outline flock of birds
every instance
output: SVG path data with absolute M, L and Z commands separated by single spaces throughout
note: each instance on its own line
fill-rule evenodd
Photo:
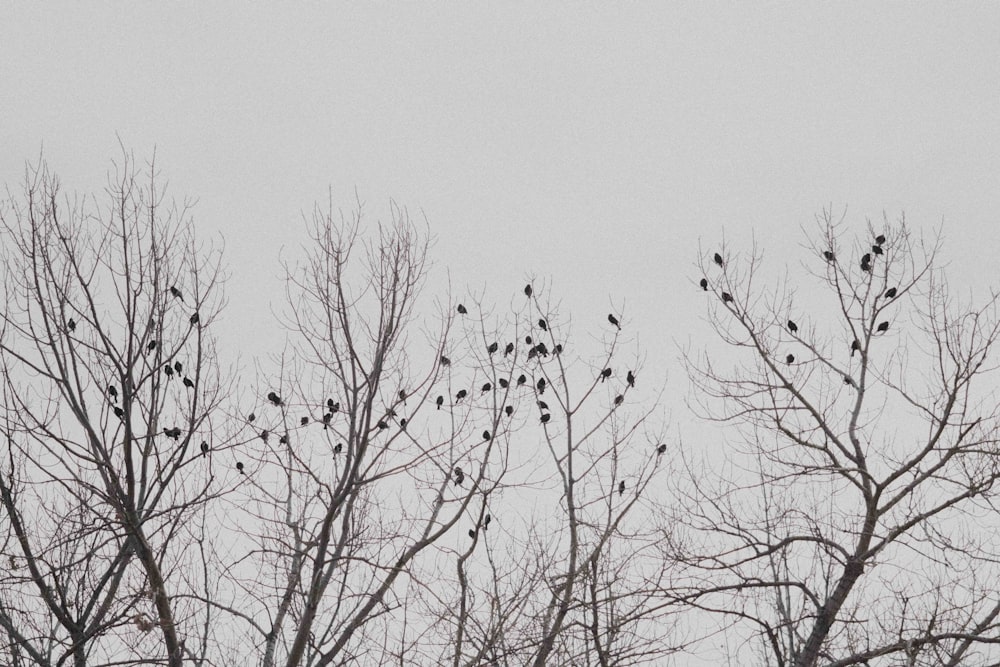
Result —
M 880 234 L 875 237 L 871 250 L 863 255 L 860 261 L 860 267 L 863 272 L 871 274 L 872 270 L 872 262 L 884 253 L 885 235 Z M 879 323 L 875 328 L 876 334 L 883 334 L 887 332 L 890 326 L 890 322 L 886 320 Z M 832 264 L 837 261 L 835 253 L 831 250 L 826 250 L 821 254 L 827 263 Z M 898 293 L 898 287 L 890 287 L 881 296 L 888 300 L 894 299 Z M 853 357 L 855 352 L 862 351 L 861 342 L 855 338 L 850 345 L 850 356 Z M 725 261 L 721 254 L 716 251 L 712 259 L 714 263 L 722 269 L 725 265 Z M 786 323 L 788 329 L 793 335 L 798 333 L 798 325 L 790 318 Z M 724 303 L 730 303 L 735 300 L 729 292 L 722 291 L 719 296 Z M 704 276 L 698 283 L 704 292 L 709 290 L 709 281 Z M 848 375 L 844 375 L 844 383 L 856 387 L 854 380 Z M 795 363 L 795 356 L 790 353 L 784 358 L 787 364 Z

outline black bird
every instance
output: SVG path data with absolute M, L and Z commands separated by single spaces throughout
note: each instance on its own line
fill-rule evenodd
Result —
M 626 375 L 626 379 L 628 386 L 634 388 L 635 380 L 635 376 L 632 370 L 629 370 Z
M 708 289 L 708 282 L 706 278 L 702 278 L 699 283 L 700 287 L 704 290 L 702 291 L 707 291 Z
M 897 287 L 893 287 L 888 289 L 885 293 L 885 298 L 890 299 L 894 298 L 897 294 Z
M 270 433 L 267 429 L 263 429 L 260 433 L 259 437 L 266 443 L 268 442 L 269 437 Z
M 323 415 L 322 419 L 324 426 L 324 430 L 327 430 L 330 423 L 334 414 L 328 412 Z
M 163 431 L 166 437 L 174 439 L 175 441 L 178 440 L 181 434 L 181 429 L 178 427 L 171 428 L 164 428 Z
M 517 379 L 517 385 L 520 386 L 525 384 L 527 380 L 526 376 L 522 373 Z
M 71 332 L 76 330 L 76 323 L 74 319 L 70 318 L 67 322 L 67 327 Z
M 405 417 L 400 420 L 400 428 L 404 430 L 406 428 L 408 421 Z
M 488 354 L 492 355 L 493 354 L 497 351 L 499 347 L 498 342 L 494 341 L 494 342 L 490 344 L 487 348 Z
M 614 405 L 617 406 L 621 405 L 624 399 L 623 395 L 617 395 L 614 400 Z
M 498 381 L 498 385 L 503 389 L 507 389 L 509 387 L 509 383 L 507 379 L 501 377 Z
M 460 402 L 461 400 L 467 396 L 467 391 L 464 389 L 457 391 L 456 398 L 456 402 Z
M 848 375 L 844 375 L 844 384 L 847 385 L 852 386 L 856 386 L 854 380 Z
M 662 454 L 666 452 L 667 446 L 666 444 L 661 444 L 656 448 L 657 454 Z
M 329 408 L 331 413 L 336 413 L 338 412 L 340 407 L 340 403 L 335 401 L 332 405 L 328 405 Z
M 724 264 L 721 254 L 717 253 L 715 253 L 713 259 L 713 260 L 718 266 L 722 267 Z
M 334 446 L 333 451 L 335 455 L 340 453 L 342 451 L 343 447 L 343 443 L 339 442 Z
M 401 389 L 398 393 L 399 398 L 404 404 L 405 405 L 406 404 L 407 394 L 405 390 Z
M 793 354 L 788 354 L 786 357 L 786 363 L 788 364 L 792 364 L 795 360 L 795 358 Z
M 189 377 L 185 376 L 183 379 L 183 383 L 185 387 L 189 388 L 193 388 L 194 387 L 194 383 Z
M 203 457 L 207 456 L 207 454 L 209 451 L 209 446 L 207 442 L 206 441 L 202 441 L 200 448 Z
M 456 466 L 454 469 L 454 485 L 461 486 L 464 481 L 465 476 L 461 468 Z
M 538 353 L 537 347 L 538 346 L 530 348 L 527 357 L 529 360 L 534 358 L 536 357 Z
M 512 416 L 514 410 L 512 405 L 507 405 L 505 408 L 505 412 L 508 417 Z
M 469 529 L 468 534 L 470 538 L 475 539 L 477 535 L 477 531 L 474 529 Z
M 180 361 L 175 361 L 174 365 L 174 369 L 177 373 L 181 373 L 183 367 Z
M 440 395 L 439 395 L 436 400 L 437 411 L 438 409 L 439 411 L 444 401 L 444 397 Z
M 488 531 L 488 527 L 491 522 L 491 518 L 492 519 L 490 514 L 486 514 L 484 518 L 483 525 L 483 529 Z
M 114 402 L 117 402 L 118 394 L 117 388 L 112 384 L 110 384 L 107 389 L 107 392 Z
M 241 475 L 245 474 L 244 469 L 244 465 L 241 461 L 236 463 L 236 468 Z
M 457 308 L 457 312 L 460 314 L 467 314 L 467 310 L 465 306 L 461 304 L 458 304 Z
M 543 411 L 548 409 L 548 405 L 545 401 L 539 400 L 537 403 L 539 409 Z
M 887 331 L 889 327 L 889 321 L 883 321 L 878 325 L 876 329 L 878 333 L 883 333 Z
M 120 419 L 122 419 L 124 415 L 124 411 L 121 407 L 115 406 L 114 405 L 113 410 L 114 414 Z
M 256 418 L 255 414 L 252 412 L 248 415 L 247 419 L 248 423 L 252 423 L 255 419 Z
M 531 345 L 533 342 L 533 340 L 531 336 L 529 335 L 527 336 L 526 336 L 524 340 L 527 345 Z
M 537 353 L 542 356 L 548 356 L 549 352 L 547 347 L 544 342 L 539 342 L 536 346 Z
M 388 417 L 391 418 L 396 418 L 397 414 L 395 410 L 390 408 L 388 412 Z
M 547 324 L 545 320 L 546 319 L 540 318 L 538 322 L 539 327 L 544 331 L 548 330 L 547 329 Z
M 600 374 L 601 382 L 603 382 L 612 375 L 612 369 L 609 367 L 602 370 Z
M 884 244 L 886 240 L 886 239 L 885 235 L 879 234 L 875 239 L 876 243 L 880 246 Z
M 544 424 L 548 423 L 551 418 L 550 414 L 546 413 L 541 416 L 541 423 Z
M 481 392 L 484 393 L 489 392 L 492 388 L 492 384 L 488 382 L 484 384 L 483 384 L 481 388 Z
M 870 253 L 867 253 L 862 257 L 861 262 L 863 264 L 870 264 L 872 258 Z
M 721 296 L 723 302 L 731 302 L 733 301 L 733 297 L 727 292 L 723 292 L 722 291 Z
M 179 289 L 175 286 L 170 286 L 169 290 L 172 296 L 179 299 L 183 302 L 184 300 L 182 295 Z
M 194 325 L 198 323 L 200 319 L 199 314 L 196 312 L 190 316 L 189 321 L 191 325 Z
M 872 246 L 872 251 L 875 255 L 879 255 L 883 254 L 883 250 L 881 246 L 875 245 Z
M 449 358 L 443 355 L 440 358 L 440 364 L 443 366 L 449 366 L 451 362 Z
M 170 364 L 166 364 L 164 368 L 164 372 L 168 377 L 169 378 L 173 376 L 175 372 L 173 368 Z
M 834 261 L 835 257 L 834 253 L 829 250 L 827 250 L 823 252 L 824 259 L 828 262 L 830 262 Z
M 274 406 L 280 406 L 283 404 L 282 400 L 279 395 L 277 395 L 275 391 L 271 391 L 267 394 L 267 398 Z
M 384 420 L 379 420 L 377 423 L 377 428 L 380 430 L 384 430 L 388 428 L 388 423 Z
M 554 354 L 558 355 L 559 354 L 563 351 L 563 345 L 561 344 L 557 344 L 554 349 Z
M 856 339 L 852 342 L 851 347 L 851 355 L 849 356 L 853 357 L 855 352 L 855 351 L 859 351 L 861 348 L 860 342 Z
M 509 342 L 505 347 L 504 354 L 505 357 L 509 355 L 514 349 L 514 343 Z
M 332 398 L 328 398 L 326 402 L 327 407 L 332 409 L 334 405 L 334 401 Z
M 794 333 L 798 331 L 798 329 L 797 325 L 794 321 L 790 320 L 788 320 L 787 325 L 790 332 Z
M 147 346 L 147 351 L 152 351 L 156 349 L 157 345 L 157 341 L 155 340 L 151 340 Z
M 624 493 L 626 485 L 624 480 L 623 480 L 619 482 L 618 489 L 619 494 L 621 497 Z
M 544 394 L 546 386 L 546 382 L 545 378 L 540 378 L 536 384 L 537 389 L 540 394 Z
M 304 426 L 308 425 L 309 421 L 309 416 L 305 416 L 300 419 L 300 426 Z
M 489 430 L 484 430 L 482 436 L 483 434 L 483 440 L 488 442 L 491 438 L 491 434 Z
M 287 433 L 282 435 L 279 439 L 279 444 L 286 444 L 286 446 L 289 442 L 289 438 L 287 434 Z
M 621 328 L 620 324 L 618 320 L 613 314 L 609 314 L 607 319 L 611 324 L 615 326 L 620 330 Z
M 531 284 L 530 283 L 525 286 L 524 290 L 524 294 L 528 297 L 530 298 L 532 296 L 532 292 L 533 292 Z

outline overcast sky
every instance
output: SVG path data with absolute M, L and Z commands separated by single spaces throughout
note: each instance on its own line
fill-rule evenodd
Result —
M 599 6 L 548 3 L 264 4 L 214 2 L 189 6 L 161 3 L 21 3 L 5 7 L 0 18 L 0 180 L 15 186 L 41 149 L 69 191 L 99 189 L 121 141 L 141 158 L 155 154 L 174 196 L 198 199 L 194 214 L 200 234 L 226 238 L 230 304 L 221 335 L 253 354 L 276 346 L 247 343 L 246 331 L 271 331 L 270 308 L 281 301 L 279 252 L 295 253 L 305 237 L 300 213 L 332 192 L 335 204 L 349 211 L 357 189 L 373 218 L 386 218 L 390 198 L 427 220 L 438 241 L 434 251 L 437 269 L 459 294 L 470 288 L 504 308 L 530 275 L 549 282 L 579 331 L 602 327 L 607 310 L 620 308 L 651 368 L 682 394 L 688 385 L 676 366 L 677 347 L 703 328 L 703 297 L 695 286 L 698 244 L 710 251 L 724 235 L 733 253 L 746 248 L 754 234 L 774 267 L 798 266 L 802 226 L 813 229 L 813 216 L 830 204 L 863 231 L 865 218 L 905 214 L 917 229 L 944 228 L 955 281 L 997 281 L 997 261 L 965 261 L 1000 251 L 1000 4 L 794 4 L 636 3 Z

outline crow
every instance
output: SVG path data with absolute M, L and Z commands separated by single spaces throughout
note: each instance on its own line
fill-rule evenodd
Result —
M 884 295 L 886 299 L 890 299 L 894 298 L 897 294 L 897 289 L 896 287 L 892 287 L 887 290 Z
M 179 289 L 175 286 L 170 286 L 169 290 L 172 296 L 179 299 L 183 302 L 184 300 L 182 295 Z
M 795 333 L 799 330 L 798 329 L 797 325 L 794 321 L 790 320 L 788 320 L 787 325 L 790 332 Z
M 547 329 L 547 323 L 544 318 L 540 318 L 538 321 L 538 326 L 544 331 L 548 330 Z
M 619 494 L 621 497 L 624 493 L 626 486 L 625 481 L 623 480 L 619 482 L 618 489 Z
M 855 352 L 855 351 L 859 351 L 861 348 L 860 342 L 856 339 L 852 342 L 851 347 L 851 355 L 849 356 L 853 357 Z
M 539 342 L 535 347 L 538 354 L 542 356 L 548 356 L 549 352 L 547 347 L 544 342 Z
M 539 400 L 537 404 L 540 410 L 544 411 L 548 409 L 549 407 L 547 403 L 545 401 Z
M 628 386 L 634 388 L 635 380 L 635 376 L 632 370 L 629 370 L 626 375 L 626 379 Z
M 408 421 L 405 417 L 400 420 L 400 427 L 403 431 L 406 428 Z
M 507 389 L 509 386 L 509 382 L 508 380 L 504 378 L 500 378 L 498 381 L 498 385 L 503 389 Z
M 308 425 L 309 421 L 309 416 L 305 416 L 300 419 L 300 426 L 304 426 Z
M 852 386 L 856 386 L 856 385 L 853 379 L 848 375 L 844 375 L 844 384 L 847 385 Z
M 407 394 L 405 390 L 401 389 L 398 393 L 399 398 L 404 404 L 405 406 L 407 398 Z
M 540 378 L 536 385 L 539 394 L 544 394 L 546 386 L 546 382 L 545 378 Z
M 720 253 L 715 253 L 713 257 L 713 261 L 720 267 L 724 266 L 724 262 L 722 257 Z
M 528 297 L 530 298 L 532 296 L 532 292 L 533 292 L 531 284 L 530 283 L 525 286 L 524 290 L 524 294 Z
M 287 434 L 287 433 L 282 435 L 279 439 L 279 444 L 283 444 L 287 445 L 289 442 L 289 438 Z
M 829 250 L 827 250 L 823 252 L 824 259 L 828 262 L 830 262 L 834 261 L 835 257 L 834 253 Z
M 505 347 L 504 354 L 505 357 L 509 355 L 514 349 L 514 343 L 509 342 Z
M 73 332 L 76 328 L 76 324 L 75 319 L 71 318 L 67 321 L 66 325 L 69 331 Z
M 614 400 L 614 405 L 617 406 L 621 405 L 624 399 L 623 395 L 617 395 Z
M 110 397 L 112 398 L 113 402 L 117 402 L 118 394 L 117 389 L 114 384 L 108 384 L 107 391 Z
M 786 357 L 786 363 L 788 364 L 792 364 L 795 360 L 795 358 L 793 354 L 788 354 Z
M 255 419 L 256 418 L 255 414 L 252 412 L 248 415 L 247 419 L 248 423 L 252 423 Z
M 487 441 L 491 440 L 491 434 L 489 430 L 484 430 L 482 436 L 483 434 L 483 441 Z
M 121 420 L 124 416 L 124 412 L 123 408 L 114 405 L 113 410 L 114 414 Z
M 474 529 L 469 529 L 468 534 L 470 538 L 475 539 L 477 535 L 477 531 Z
M 456 403 L 461 401 L 461 400 L 467 396 L 468 391 L 464 389 L 457 391 L 456 398 Z
M 181 373 L 182 371 L 183 366 L 182 366 L 181 362 L 177 361 L 175 361 L 173 368 L 177 373 Z
M 200 321 L 200 317 L 198 313 L 196 312 L 191 315 L 189 319 L 189 323 L 192 325 L 196 325 Z
M 551 418 L 550 414 L 546 413 L 546 414 L 541 415 L 541 420 L 540 420 L 542 424 L 545 424 L 549 422 Z
M 662 454 L 666 452 L 667 446 L 666 444 L 661 444 L 656 448 L 657 454 Z
M 279 395 L 277 395 L 275 391 L 271 391 L 267 394 L 267 398 L 274 406 L 279 406 L 283 405 L 283 402 Z
M 259 437 L 266 443 L 267 443 L 270 435 L 269 430 L 265 429 L 260 432 L 260 433 Z
M 152 351 L 156 349 L 157 345 L 157 341 L 156 340 L 152 340 L 148 343 L 147 347 L 147 351 Z
M 889 321 L 883 321 L 878 325 L 876 329 L 878 333 L 883 333 L 887 331 L 889 327 Z
M 505 412 L 508 417 L 512 416 L 514 410 L 512 405 L 508 405 L 504 408 Z
M 486 382 L 486 383 L 482 385 L 481 390 L 482 394 L 483 393 L 489 392 L 492 388 L 492 384 L 490 382 Z
M 495 340 L 494 342 L 490 344 L 487 348 L 487 351 L 489 355 L 493 355 L 498 349 L 499 345 Z
M 324 430 L 327 430 L 334 414 L 328 412 L 323 415 L 322 419 L 324 426 Z
M 483 525 L 483 529 L 488 531 L 488 527 L 491 522 L 491 516 L 490 514 L 486 514 L 484 518 Z
M 334 404 L 334 400 L 332 398 L 328 398 L 326 402 L 326 406 L 329 408 L 333 408 Z
M 175 372 L 173 368 L 170 364 L 166 364 L 164 368 L 164 372 L 168 377 L 168 379 L 172 377 L 173 376 Z
M 457 312 L 460 314 L 464 315 L 468 312 L 465 306 L 461 304 L 458 304 L 457 308 Z
M 436 400 L 436 409 L 439 411 L 444 401 L 444 397 L 440 395 L 439 395 Z
M 881 234 L 879 234 L 875 239 L 876 243 L 880 246 L 884 244 L 886 240 L 885 236 Z
M 526 336 L 524 340 L 527 345 L 531 345 L 533 342 L 533 340 L 531 336 L 529 335 L 527 336 Z
M 452 363 L 451 362 L 449 358 L 443 355 L 440 358 L 440 364 L 443 366 L 448 366 Z
M 241 461 L 236 463 L 236 468 L 241 475 L 245 474 L 244 469 L 244 465 Z
M 335 455 L 338 454 L 342 451 L 343 447 L 343 443 L 338 442 L 337 445 L 334 446 L 333 451 Z
M 612 375 L 612 369 L 609 367 L 602 370 L 600 374 L 601 382 L 603 382 Z
M 879 255 L 883 254 L 883 249 L 880 247 L 882 246 L 874 245 L 871 247 L 872 251 L 875 255 Z
M 733 297 L 727 292 L 723 292 L 722 291 L 721 296 L 723 302 L 731 302 L 733 301 Z
M 706 278 L 702 278 L 699 282 L 700 287 L 704 290 L 702 291 L 707 291 L 708 289 L 708 282 Z
M 517 381 L 517 385 L 520 386 L 525 384 L 527 380 L 526 375 L 522 374 L 518 376 Z
M 183 383 L 185 387 L 189 388 L 193 388 L 194 387 L 194 383 L 189 377 L 185 376 L 183 379 Z
M 607 319 L 612 325 L 616 326 L 619 331 L 621 328 L 619 321 L 613 314 L 609 314 Z
M 454 485 L 461 486 L 464 481 L 465 476 L 461 468 L 456 466 L 454 469 Z
M 384 430 L 388 428 L 388 423 L 384 420 L 379 420 L 376 425 L 379 430 Z
M 200 448 L 203 457 L 207 456 L 207 454 L 209 451 L 209 446 L 207 442 L 206 441 L 202 441 Z
M 557 344 L 554 349 L 554 354 L 558 355 L 559 354 L 563 351 L 563 345 L 561 344 Z

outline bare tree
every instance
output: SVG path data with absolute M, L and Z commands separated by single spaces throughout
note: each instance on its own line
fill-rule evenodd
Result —
M 687 562 L 692 584 L 677 598 L 714 617 L 732 646 L 744 642 L 739 664 L 749 664 L 749 652 L 768 665 L 933 665 L 998 664 L 998 616 L 995 484 L 999 474 L 994 349 L 1000 331 L 995 294 L 976 307 L 952 297 L 938 264 L 939 241 L 925 245 L 902 220 L 869 227 L 869 234 L 848 241 L 844 225 L 826 213 L 805 256 L 805 269 L 818 283 L 817 289 L 785 279 L 774 294 L 761 287 L 759 252 L 746 259 L 724 249 L 701 264 L 710 321 L 726 348 L 686 359 L 706 415 L 738 424 L 739 439 L 729 449 L 716 477 L 692 468 L 679 528 L 664 551 Z
M 0 367 L 3 371 L 0 422 L 6 453 L 0 485 L 6 568 L 0 569 L 0 627 L 6 640 L 0 649 L 3 664 L 78 665 L 122 662 L 180 665 L 185 655 L 194 658 L 206 635 L 197 618 L 206 610 L 189 598 L 191 569 L 198 561 L 197 550 L 186 549 L 199 538 L 191 523 L 219 487 L 213 484 L 213 415 L 224 391 L 209 330 L 218 308 L 219 255 L 196 244 L 187 208 L 164 203 L 152 163 L 143 181 L 127 153 L 100 197 L 68 200 L 44 164 L 29 169 L 23 195 L 11 196 L 0 211 L 2 227 L 4 308 L 0 316 Z

